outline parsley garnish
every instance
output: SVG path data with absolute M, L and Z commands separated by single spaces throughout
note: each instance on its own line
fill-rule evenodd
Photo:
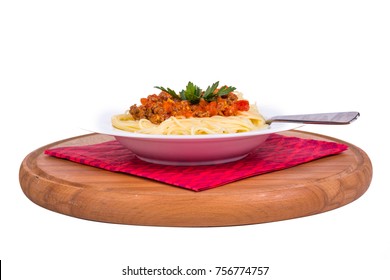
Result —
M 162 87 L 155 86 L 155 88 L 160 89 L 162 91 L 169 93 L 173 98 L 177 99 L 181 99 L 179 95 L 177 95 L 175 91 L 169 88 L 165 89 L 166 88 Z
M 195 104 L 199 103 L 202 98 L 206 101 L 210 102 L 216 100 L 218 96 L 223 96 L 228 94 L 236 89 L 235 87 L 227 86 L 222 87 L 216 92 L 218 88 L 219 82 L 216 82 L 210 86 L 207 87 L 206 91 L 204 91 L 200 88 L 191 82 L 188 82 L 185 90 L 183 90 L 178 94 L 173 90 L 169 88 L 160 87 L 156 86 L 155 88 L 159 89 L 171 95 L 175 99 L 184 100 L 188 100 L 191 104 Z

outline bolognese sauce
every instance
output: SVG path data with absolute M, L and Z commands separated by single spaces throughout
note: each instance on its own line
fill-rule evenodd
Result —
M 248 100 L 239 100 L 237 95 L 233 92 L 227 94 L 222 96 L 218 96 L 215 100 L 209 102 L 201 98 L 198 104 L 192 104 L 187 100 L 181 100 L 173 98 L 170 94 L 162 90 L 160 94 L 154 94 L 150 95 L 146 98 L 141 98 L 141 105 L 131 105 L 129 112 L 135 120 L 146 119 L 155 124 L 159 124 L 172 116 L 189 118 L 193 117 L 197 118 L 210 117 L 218 115 L 223 116 L 234 116 L 238 115 L 240 111 L 248 111 L 250 107 Z

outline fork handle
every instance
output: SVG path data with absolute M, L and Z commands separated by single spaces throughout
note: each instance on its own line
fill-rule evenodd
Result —
M 352 111 L 350 112 L 323 113 L 311 114 L 295 115 L 275 116 L 265 121 L 269 124 L 273 122 L 292 122 L 296 123 L 315 124 L 341 125 L 349 124 L 360 116 L 360 113 Z

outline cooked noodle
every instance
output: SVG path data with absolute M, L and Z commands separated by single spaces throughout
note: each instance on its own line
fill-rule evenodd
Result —
M 134 120 L 130 113 L 116 115 L 112 117 L 112 124 L 115 128 L 126 131 L 146 134 L 169 135 L 189 135 L 212 134 L 222 134 L 239 133 L 251 131 L 268 127 L 265 120 L 259 113 L 253 104 L 249 111 L 242 111 L 236 116 L 216 116 L 199 118 L 197 117 L 186 118 L 174 117 L 173 116 L 159 124 L 154 124 L 150 121 L 146 119 Z

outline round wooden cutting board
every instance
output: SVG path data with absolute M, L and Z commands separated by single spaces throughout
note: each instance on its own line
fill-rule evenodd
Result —
M 288 131 L 283 135 L 345 143 L 349 146 L 348 150 L 338 155 L 327 157 L 287 169 L 253 177 L 201 192 L 195 192 L 135 176 L 112 172 L 44 155 L 44 150 L 59 146 L 94 144 L 114 139 L 109 136 L 94 134 L 85 135 L 53 143 L 32 152 L 23 161 L 20 168 L 20 184 L 26 196 L 35 203 L 49 210 L 79 218 L 97 221 L 122 224 L 164 226 L 223 226 L 253 224 L 284 220 L 316 214 L 338 208 L 359 198 L 368 189 L 372 176 L 372 165 L 366 153 L 354 145 L 326 136 L 299 131 Z

